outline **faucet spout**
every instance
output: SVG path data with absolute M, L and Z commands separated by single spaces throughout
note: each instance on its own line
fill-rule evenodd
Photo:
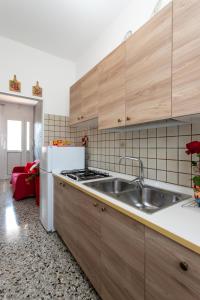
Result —
M 128 159 L 126 160 L 138 161 L 139 163 L 139 176 L 130 182 L 139 182 L 139 185 L 143 186 L 144 182 L 144 168 L 142 160 L 136 157 L 124 156 L 120 158 L 119 161 L 119 163 L 120 165 L 123 159 L 125 160 Z

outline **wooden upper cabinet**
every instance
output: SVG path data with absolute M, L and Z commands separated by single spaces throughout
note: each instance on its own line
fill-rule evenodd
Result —
M 99 93 L 98 86 L 98 72 L 97 67 L 95 67 L 88 73 L 84 76 L 81 82 L 81 86 L 82 104 L 82 116 L 81 116 L 83 120 L 86 120 L 94 118 L 98 116 L 98 109 L 97 111 L 98 105 L 98 97 Z
M 172 116 L 181 116 L 191 114 L 200 113 L 200 0 L 174 0 L 173 4 L 173 76 L 172 105 Z
M 101 241 L 102 245 L 101 254 L 102 275 L 101 280 L 101 298 L 107 300 L 126 300 L 130 299 L 144 300 L 144 225 L 141 224 L 124 215 L 112 208 L 104 205 L 101 219 Z
M 82 82 L 78 81 L 70 88 L 70 123 L 73 124 L 80 122 L 82 114 L 82 104 L 81 87 L 81 83 Z
M 145 280 L 146 278 L 145 297 L 146 300 L 173 300 L 177 299 L 188 300 L 200 300 L 200 256 L 197 254 L 187 249 L 173 241 L 150 229 L 146 228 L 145 231 Z
M 126 124 L 128 125 L 158 120 L 159 120 L 171 117 L 171 73 L 172 51 L 172 4 L 170 3 L 149 21 L 126 41 Z
M 109 128 L 123 126 L 125 125 L 125 46 L 126 45 L 122 44 L 116 49 L 101 62 L 98 67 L 99 71 L 99 103 L 98 107 L 99 113 L 99 129 Z

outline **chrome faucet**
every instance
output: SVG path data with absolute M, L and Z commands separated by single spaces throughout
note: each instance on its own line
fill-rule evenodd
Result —
M 144 168 L 143 163 L 141 159 L 134 157 L 124 156 L 120 158 L 119 161 L 119 165 L 124 158 L 125 160 L 128 159 L 134 161 L 138 161 L 139 163 L 139 176 L 134 179 L 131 181 L 130 182 L 130 183 L 135 182 L 137 182 L 140 187 L 142 188 L 144 184 Z

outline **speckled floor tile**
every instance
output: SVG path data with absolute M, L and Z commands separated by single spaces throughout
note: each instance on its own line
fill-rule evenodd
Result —
M 93 300 L 100 299 L 71 254 L 56 233 L 47 234 L 39 220 L 39 210 L 35 203 L 35 199 L 28 199 L 21 201 L 14 201 L 11 196 L 9 182 L 0 182 L 0 299 L 11 299 L 15 300 L 28 299 L 38 299 Z

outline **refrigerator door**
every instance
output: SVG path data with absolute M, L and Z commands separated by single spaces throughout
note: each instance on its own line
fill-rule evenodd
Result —
M 85 148 L 83 147 L 61 147 L 50 146 L 46 147 L 42 147 L 41 167 L 41 169 L 45 170 L 48 172 L 56 171 L 60 171 L 65 169 L 69 170 L 76 169 L 83 169 L 85 166 Z
M 52 153 L 53 147 L 49 146 L 46 147 L 44 146 L 43 145 L 41 155 L 40 168 L 47 171 L 47 172 L 51 172 L 52 170 Z
M 54 231 L 53 224 L 53 177 L 52 173 L 49 173 L 41 169 L 40 170 L 40 219 L 42 224 L 47 231 Z

